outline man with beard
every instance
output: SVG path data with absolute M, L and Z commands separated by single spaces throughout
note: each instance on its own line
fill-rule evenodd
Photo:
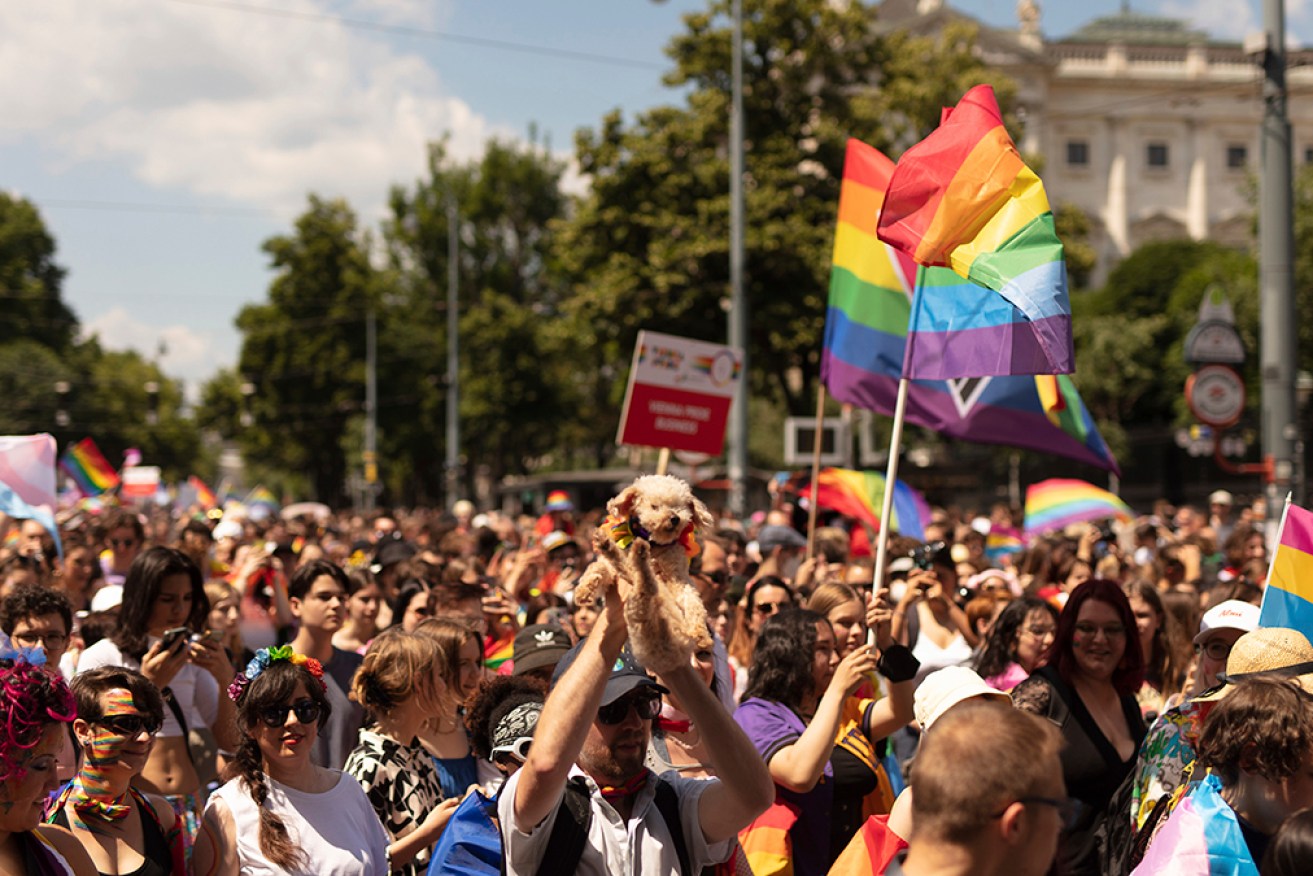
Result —
M 524 766 L 506 783 L 498 803 L 508 874 L 535 874 L 546 860 L 554 872 L 588 874 L 694 874 L 729 857 L 735 836 L 774 800 L 774 785 L 750 742 L 689 663 L 661 674 L 699 732 L 715 741 L 708 766 L 717 780 L 684 779 L 671 772 L 658 778 L 643 765 L 653 724 L 667 688 L 655 683 L 624 648 L 627 632 L 619 594 L 612 588 L 591 634 L 561 660 Z

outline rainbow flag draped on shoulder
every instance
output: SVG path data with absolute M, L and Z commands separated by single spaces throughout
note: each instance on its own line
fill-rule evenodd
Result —
M 929 269 L 919 278 L 918 300 L 913 309 L 903 376 L 938 379 L 1023 374 L 1057 374 L 1075 371 L 1065 260 L 1043 184 L 1022 159 L 1006 130 L 991 86 L 971 88 L 954 109 L 945 109 L 941 126 L 903 155 L 892 174 L 878 223 L 878 236 Z
M 1277 547 L 1272 559 L 1261 606 L 1259 627 L 1283 627 L 1298 630 L 1313 638 L 1313 513 L 1297 505 L 1288 504 L 1283 517 Z
M 833 257 L 821 372 L 828 391 L 838 401 L 887 415 L 893 414 L 904 359 L 916 267 L 911 257 L 882 242 L 876 233 L 886 190 L 894 170 L 894 162 L 870 146 L 852 138 L 848 141 Z M 1119 473 L 1119 468 L 1068 374 L 981 377 L 970 379 L 916 379 L 910 383 L 906 420 L 953 438 L 980 443 L 1010 445 L 1054 454 Z

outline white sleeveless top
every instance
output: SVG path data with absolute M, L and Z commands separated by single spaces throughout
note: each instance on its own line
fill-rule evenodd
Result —
M 241 778 L 230 780 L 211 795 L 207 810 L 215 799 L 222 799 L 232 815 L 236 831 L 240 873 L 244 876 L 387 876 L 387 836 L 361 786 L 349 776 L 339 773 L 334 789 L 321 793 L 309 793 L 296 790 L 265 777 L 269 790 L 266 805 L 282 818 L 291 839 L 305 854 L 305 868 L 289 872 L 268 861 L 259 847 L 259 810 Z

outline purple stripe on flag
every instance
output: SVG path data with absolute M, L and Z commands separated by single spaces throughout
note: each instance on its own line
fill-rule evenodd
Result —
M 1299 506 L 1291 504 L 1289 507 L 1280 540 L 1281 545 L 1290 547 L 1313 556 L 1313 512 L 1308 511 Z
M 1064 456 L 1103 469 L 1108 469 L 1110 460 L 1053 425 L 1043 413 L 978 403 L 964 420 L 947 392 L 922 383 L 913 383 L 909 389 L 906 420 L 952 437 L 980 443 L 1005 444 Z M 892 414 L 897 393 L 898 377 L 869 372 L 834 357 L 827 348 L 823 354 L 829 389 L 837 400 L 885 414 Z M 1018 380 L 1024 378 L 994 378 L 998 380 Z
M 1064 315 L 1034 322 L 1024 321 L 979 328 L 950 330 L 945 332 L 909 332 L 907 343 L 907 376 L 916 379 L 947 379 L 965 375 L 982 376 L 1057 373 L 1041 339 L 1071 334 L 1070 317 Z

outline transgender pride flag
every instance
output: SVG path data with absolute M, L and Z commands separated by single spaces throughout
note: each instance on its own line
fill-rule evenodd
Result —
M 1273 557 L 1264 593 L 1259 623 L 1260 627 L 1283 627 L 1297 630 L 1313 638 L 1313 513 L 1293 504 L 1287 504 L 1283 518 L 1277 548 Z
M 1163 873 L 1178 876 L 1258 876 L 1259 871 L 1250 854 L 1234 812 L 1222 798 L 1220 781 L 1216 775 L 1209 775 L 1179 803 L 1152 841 L 1139 865 L 1132 872 L 1132 876 L 1158 876 Z
M 0 436 L 0 512 L 16 518 L 35 519 L 54 537 L 57 549 L 62 557 L 62 548 L 54 515 L 56 504 L 56 479 L 55 474 L 56 442 L 49 433 L 21 436 Z

